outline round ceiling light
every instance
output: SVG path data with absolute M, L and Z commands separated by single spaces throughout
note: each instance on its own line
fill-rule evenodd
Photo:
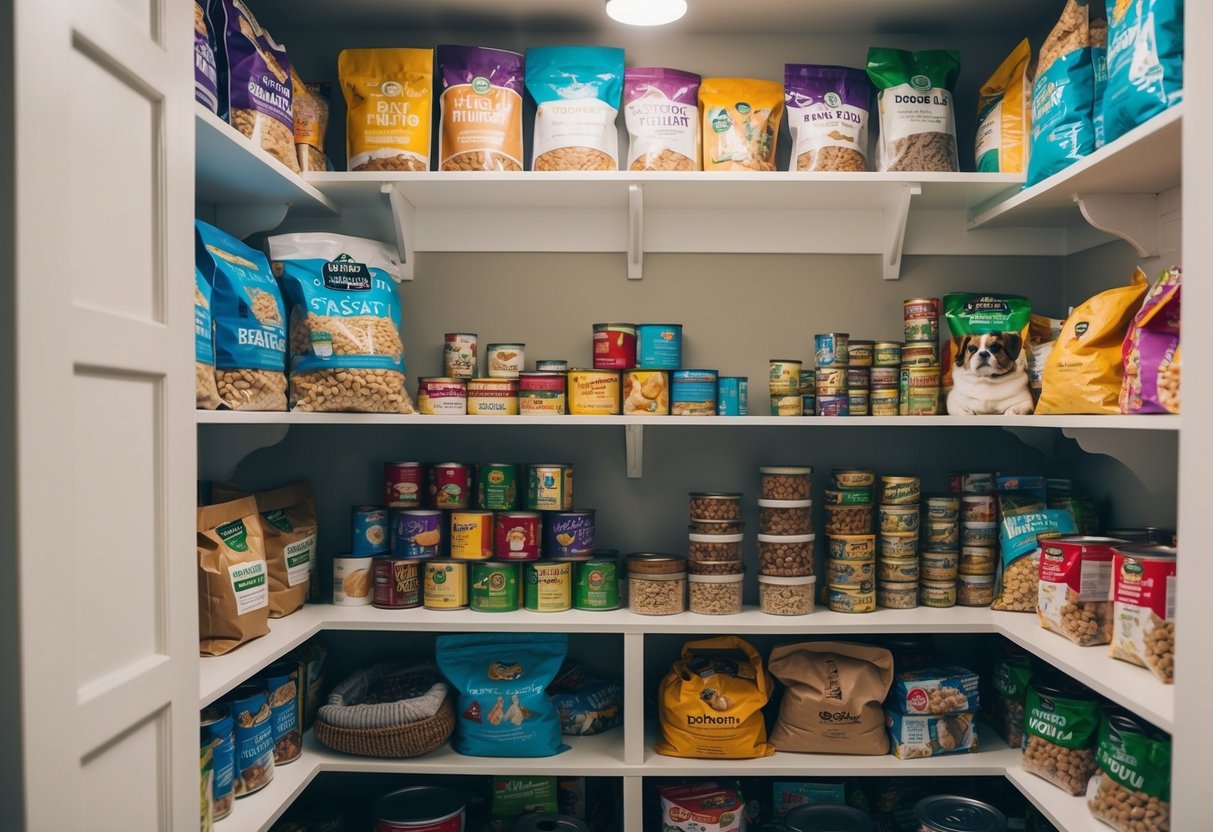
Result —
M 653 26 L 667 24 L 679 19 L 687 12 L 687 0 L 607 0 L 606 9 L 608 16 L 621 23 L 639 26 Z

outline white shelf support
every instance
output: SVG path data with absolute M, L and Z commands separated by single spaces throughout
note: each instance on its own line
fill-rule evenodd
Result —
M 391 209 L 401 267 L 400 272 L 400 280 L 414 280 L 416 254 L 416 208 L 405 196 L 401 188 L 392 184 L 383 184 L 380 190 L 388 195 Z
M 627 477 L 636 479 L 643 477 L 643 425 L 629 424 L 625 426 L 626 459 Z
M 290 208 L 288 203 L 271 203 L 260 204 L 220 204 L 215 207 L 216 225 L 241 240 L 259 232 L 271 231 L 279 226 L 285 218 Z
M 627 274 L 628 280 L 638 280 L 643 278 L 644 237 L 644 209 L 643 186 L 638 184 L 629 184 L 628 189 L 628 231 Z
M 1142 259 L 1158 258 L 1160 251 L 1159 239 L 1160 214 L 1158 196 L 1154 194 L 1081 194 L 1074 195 L 1074 200 L 1087 222 L 1096 229 L 1113 235 L 1130 243 Z
M 645 717 L 643 705 L 646 694 L 644 682 L 644 643 L 645 635 L 641 633 L 625 633 L 623 637 L 624 647 L 624 668 L 637 669 L 637 672 L 624 672 L 624 703 L 642 703 L 628 705 L 624 710 L 624 762 L 629 765 L 643 765 L 645 750 Z
M 922 186 L 918 184 L 907 184 L 900 189 L 892 203 L 884 208 L 885 232 L 882 265 L 883 279 L 888 280 L 896 280 L 900 278 L 901 263 L 910 206 L 913 197 L 922 194 Z

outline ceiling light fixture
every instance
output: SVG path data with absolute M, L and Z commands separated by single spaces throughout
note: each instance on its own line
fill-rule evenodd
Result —
M 687 11 L 687 0 L 606 0 L 606 10 L 609 17 L 624 24 L 640 26 L 655 26 L 670 23 L 682 17 Z

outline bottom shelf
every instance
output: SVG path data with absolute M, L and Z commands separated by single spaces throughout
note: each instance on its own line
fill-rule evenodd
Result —
M 1007 768 L 1005 775 L 1009 782 L 1013 785 L 1062 832 L 1107 832 L 1110 828 L 1090 815 L 1085 796 L 1071 796 L 1040 777 L 1028 772 L 1018 763 Z

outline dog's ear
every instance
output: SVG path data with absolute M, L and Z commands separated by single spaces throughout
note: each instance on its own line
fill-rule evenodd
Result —
M 1018 332 L 1012 331 L 1002 332 L 1002 337 L 1007 355 L 1013 361 L 1017 360 L 1022 349 L 1022 335 Z
M 964 366 L 967 358 L 967 350 L 972 337 L 971 335 L 966 335 L 960 343 L 955 362 L 956 366 Z

